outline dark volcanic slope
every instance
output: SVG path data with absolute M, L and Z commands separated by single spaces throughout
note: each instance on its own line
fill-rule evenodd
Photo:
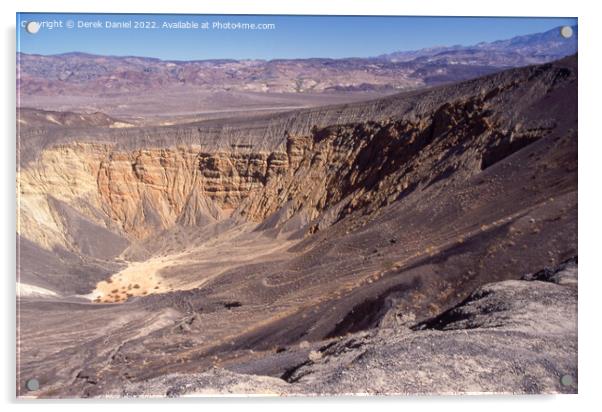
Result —
M 511 70 L 467 82 L 375 101 L 278 115 L 282 134 L 274 132 L 272 152 L 222 150 L 218 156 L 190 146 L 199 137 L 163 129 L 145 139 L 136 137 L 140 130 L 120 135 L 119 145 L 69 145 L 66 138 L 56 151 L 70 159 L 85 159 L 85 167 L 70 163 L 80 182 L 72 191 L 85 186 L 85 200 L 68 193 L 53 193 L 74 209 L 69 218 L 88 221 L 130 243 L 118 262 L 106 250 L 96 256 L 86 233 L 74 232 L 65 237 L 37 237 L 40 244 L 52 245 L 51 240 L 97 264 L 103 261 L 129 266 L 110 282 L 121 287 L 120 276 L 157 276 L 172 287 L 147 296 L 123 299 L 114 292 L 109 296 L 122 304 L 93 304 L 70 301 L 64 288 L 53 298 L 24 297 L 18 302 L 21 330 L 18 387 L 30 376 L 38 377 L 43 387 L 34 396 L 91 396 L 117 392 L 125 382 L 134 386 L 166 374 L 198 373 L 214 367 L 296 380 L 308 355 L 292 348 L 321 348 L 327 340 L 384 325 L 390 308 L 417 322 L 428 319 L 463 301 L 477 288 L 486 283 L 514 279 L 577 255 L 577 57 L 573 56 L 553 63 Z M 23 194 L 24 206 L 48 204 L 52 215 L 56 209 L 40 192 L 72 180 L 51 155 L 55 140 L 44 140 L 46 163 L 32 162 L 21 172 L 29 185 Z M 436 387 L 443 391 L 500 390 L 475 381 L 464 387 Z M 23 208 L 25 236 L 38 236 L 33 215 Z M 524 391 L 552 391 L 555 385 L 534 383 L 526 383 Z M 487 357 L 478 366 L 483 374 L 496 372 Z M 102 135 L 99 130 L 96 141 L 118 142 L 118 134 Z M 379 362 L 374 352 L 365 367 L 374 369 Z M 557 363 L 571 370 L 572 361 L 561 358 Z M 166 149 L 135 149 L 165 143 Z M 556 297 L 573 295 L 549 287 Z M 417 382 L 416 391 L 424 391 L 425 382 Z M 519 285 L 522 297 L 532 292 Z M 177 142 L 187 148 L 172 149 Z M 366 388 L 377 393 L 384 388 Z
M 175 396 L 219 393 L 332 394 L 368 393 L 373 394 L 448 394 L 474 392 L 529 394 L 545 392 L 577 393 L 577 266 L 575 258 L 557 267 L 527 276 L 522 280 L 512 280 L 487 284 L 477 289 L 462 303 L 437 317 L 412 327 L 413 319 L 404 312 L 391 308 L 380 328 L 269 354 L 259 361 L 237 364 L 231 371 L 219 369 L 198 373 L 176 373 L 142 382 L 130 382 L 123 388 L 116 388 L 112 394 L 118 396 Z M 293 363 L 296 358 L 298 363 L 290 367 L 283 375 L 284 380 L 249 374 L 252 370 L 257 374 L 269 365 Z

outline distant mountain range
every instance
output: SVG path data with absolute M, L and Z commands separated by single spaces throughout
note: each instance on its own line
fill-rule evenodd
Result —
M 545 32 L 471 46 L 436 47 L 412 51 L 397 52 L 369 58 L 349 58 L 337 59 L 317 58 L 303 59 L 168 61 L 153 58 L 105 56 L 87 54 L 78 52 L 49 56 L 18 53 L 18 83 L 23 101 L 27 104 L 27 96 L 73 95 L 78 96 L 113 96 L 125 93 L 147 93 L 157 90 L 168 91 L 181 90 L 183 85 L 187 91 L 195 90 L 213 92 L 326 93 L 372 92 L 383 93 L 468 79 L 507 68 L 551 61 L 577 52 L 577 27 L 573 26 L 573 37 L 566 39 L 560 35 L 560 27 Z
M 577 26 L 572 26 L 573 36 L 567 39 L 560 35 L 560 26 L 545 32 L 514 37 L 507 40 L 501 40 L 488 43 L 484 42 L 471 46 L 457 46 L 427 48 L 414 51 L 398 52 L 382 55 L 377 57 L 392 62 L 412 62 L 418 64 L 465 65 L 479 65 L 504 67 L 537 64 L 558 59 L 577 52 L 577 46 L 578 30 Z

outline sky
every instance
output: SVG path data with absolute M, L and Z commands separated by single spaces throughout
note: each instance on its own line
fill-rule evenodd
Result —
M 47 55 L 71 52 L 81 52 L 104 55 L 157 57 L 166 60 L 245 59 L 369 57 L 396 51 L 405 51 L 437 46 L 466 45 L 505 39 L 520 35 L 542 32 L 563 25 L 577 25 L 577 18 L 435 17 L 309 16 L 170 15 L 17 13 L 17 51 Z M 30 21 L 37 21 L 42 26 L 36 34 L 27 33 L 25 26 Z M 266 24 L 264 30 L 251 29 L 243 24 Z M 176 24 L 191 23 L 188 28 L 174 28 Z M 107 28 L 109 22 L 120 28 Z M 189 27 L 196 23 L 199 27 Z

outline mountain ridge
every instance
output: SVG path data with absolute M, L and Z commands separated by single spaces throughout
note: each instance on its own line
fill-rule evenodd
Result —
M 560 29 L 566 26 L 558 26 L 546 31 L 514 36 L 506 39 L 497 40 L 486 42 L 486 41 L 468 45 L 455 44 L 450 46 L 438 45 L 408 50 L 399 50 L 372 56 L 351 56 L 334 58 L 330 57 L 285 58 L 279 57 L 270 59 L 252 58 L 219 58 L 197 59 L 165 59 L 151 56 L 99 54 L 80 51 L 74 51 L 59 53 L 48 54 L 17 52 L 17 56 L 21 55 L 47 57 L 57 56 L 66 57 L 89 57 L 93 58 L 100 57 L 128 59 L 144 59 L 172 63 L 224 62 L 233 62 L 237 61 L 258 62 L 290 61 L 303 60 L 333 61 L 340 60 L 353 60 L 376 59 L 381 58 L 386 59 L 398 54 L 418 55 L 423 55 L 429 53 L 438 53 L 453 50 L 479 48 L 499 48 L 500 45 L 509 44 L 516 44 L 536 38 L 560 38 Z M 570 26 L 573 31 L 573 38 L 577 41 L 578 28 L 577 24 Z M 568 52 L 569 55 L 574 52 Z
M 154 90 L 176 90 L 180 87 L 198 91 L 255 92 L 267 94 L 288 93 L 296 94 L 364 92 L 383 93 L 451 82 L 477 77 L 506 68 L 547 62 L 577 52 L 577 26 L 571 39 L 562 38 L 559 27 L 545 32 L 471 46 L 436 47 L 407 52 L 395 52 L 377 57 L 332 59 L 326 58 L 254 60 L 225 59 L 180 61 L 137 56 L 106 56 L 75 52 L 53 55 L 18 54 L 18 86 L 24 105 L 35 101 L 38 96 L 85 96 L 104 97 L 119 94 L 146 94 Z

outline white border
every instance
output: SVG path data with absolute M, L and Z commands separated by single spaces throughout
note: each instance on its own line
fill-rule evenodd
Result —
M 132 402 L 112 401 L 103 403 L 82 401 L 33 403 L 14 400 L 14 350 L 15 210 L 15 99 L 14 95 L 15 11 L 63 12 L 199 13 L 232 14 L 340 14 L 365 15 L 434 15 L 489 16 L 558 16 L 579 18 L 579 267 L 580 275 L 579 304 L 579 395 L 546 397 L 471 397 L 397 398 L 277 399 L 238 398 L 171 401 L 170 405 L 180 408 L 223 408 L 259 410 L 294 410 L 345 408 L 353 411 L 372 408 L 397 410 L 404 406 L 425 410 L 500 411 L 543 407 L 551 411 L 565 411 L 578 400 L 580 408 L 598 404 L 598 367 L 600 363 L 598 303 L 602 289 L 600 283 L 602 263 L 598 256 L 602 229 L 600 223 L 602 138 L 599 132 L 602 94 L 600 90 L 600 16 L 595 9 L 595 2 L 555 1 L 528 2 L 524 0 L 506 0 L 498 2 L 459 0 L 388 1 L 384 0 L 287 0 L 243 0 L 208 2 L 189 0 L 108 0 L 88 2 L 72 0 L 19 0 L 11 3 L 5 0 L 1 4 L 2 9 L 3 49 L 1 69 L 3 73 L 2 125 L 4 129 L 1 152 L 3 157 L 1 187 L 4 197 L 0 203 L 4 220 L 0 249 L 5 266 L 4 279 L 3 325 L 5 333 L 1 343 L 6 357 L 0 387 L 4 393 L 2 398 L 9 408 L 17 406 L 27 409 L 37 407 L 52 410 L 89 408 L 93 410 L 125 409 L 133 406 Z M 142 401 L 142 406 L 149 411 L 162 410 L 168 402 L 156 401 Z

